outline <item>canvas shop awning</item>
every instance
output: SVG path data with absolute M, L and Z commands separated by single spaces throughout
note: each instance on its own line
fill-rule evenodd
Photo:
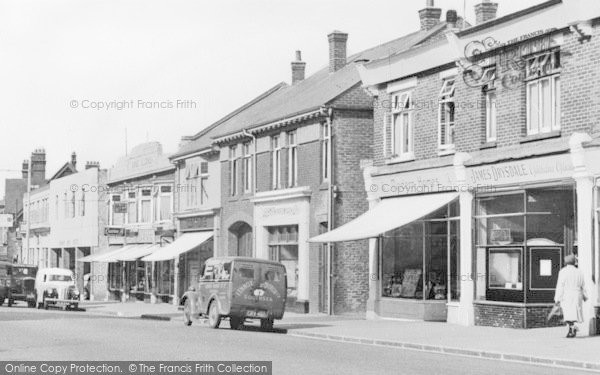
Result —
M 151 254 L 141 259 L 144 261 L 162 261 L 174 259 L 180 255 L 197 247 L 210 239 L 213 235 L 213 231 L 206 231 L 202 232 L 186 233 L 167 245 L 158 249 Z
M 124 247 L 119 247 L 119 248 L 107 251 L 107 252 L 92 254 L 78 259 L 78 261 L 83 262 L 107 262 L 116 261 L 114 260 L 109 260 L 114 258 L 115 255 L 123 251 Z
M 160 248 L 160 245 L 143 244 L 139 245 L 133 245 L 125 246 L 122 251 L 115 254 L 114 259 L 117 261 L 134 261 L 138 259 L 149 255 Z
M 321 243 L 359 240 L 371 238 L 375 238 L 386 232 L 410 223 L 423 217 L 433 212 L 454 200 L 458 197 L 458 193 L 454 192 L 446 193 L 412 196 L 384 199 L 373 208 L 350 222 L 331 231 L 309 239 L 309 242 L 317 242 Z

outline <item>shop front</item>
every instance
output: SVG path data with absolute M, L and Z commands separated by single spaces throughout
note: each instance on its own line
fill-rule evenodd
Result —
M 254 218 L 256 238 L 256 257 L 281 262 L 286 267 L 288 294 L 287 308 L 302 313 L 308 313 L 310 301 L 309 284 L 309 269 L 310 257 L 308 244 L 310 212 L 310 188 L 295 188 L 281 191 L 257 193 L 254 199 Z

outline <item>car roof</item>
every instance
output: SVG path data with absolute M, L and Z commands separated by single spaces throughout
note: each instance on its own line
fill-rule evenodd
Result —
M 40 271 L 43 271 L 45 273 L 49 273 L 61 275 L 71 275 L 74 273 L 71 270 L 62 268 L 45 268 Z

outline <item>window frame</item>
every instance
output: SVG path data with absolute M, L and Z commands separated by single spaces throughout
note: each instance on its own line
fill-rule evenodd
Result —
M 412 160 L 415 158 L 414 153 L 414 126 L 413 119 L 414 105 L 412 97 L 412 90 L 408 90 L 406 91 L 402 91 L 392 94 L 392 135 L 392 153 L 397 158 L 401 160 Z M 405 128 L 404 130 L 405 124 L 409 128 L 407 130 L 408 144 L 404 138 Z M 403 150 L 405 144 L 407 144 L 407 151 Z M 408 121 L 405 123 L 404 118 Z
M 298 161 L 297 134 L 297 130 L 292 130 L 286 133 L 287 138 L 288 154 L 288 187 L 294 187 L 298 186 Z
M 490 88 L 485 90 L 484 89 L 485 103 L 486 101 L 485 114 L 485 133 L 486 131 L 485 139 L 486 143 L 497 142 L 497 94 L 495 88 Z M 492 101 L 491 96 L 494 96 Z
M 330 145 L 331 139 L 330 128 L 327 122 L 320 123 L 321 135 L 321 178 L 322 182 L 329 181 L 329 177 L 330 173 L 329 169 L 330 157 Z
M 455 99 L 456 83 L 457 79 L 455 75 L 444 79 L 439 93 L 438 108 L 438 149 L 441 151 L 453 152 L 455 148 L 455 143 L 454 134 L 456 122 L 456 112 Z M 453 121 L 442 122 L 442 113 L 447 105 L 452 103 L 452 115 Z M 449 134 L 452 134 L 452 143 L 449 143 Z M 442 138 L 442 127 L 444 130 L 445 139 Z
M 238 155 L 237 148 L 238 150 L 237 144 L 229 147 L 229 154 L 230 176 L 230 196 L 236 196 L 238 192 L 238 183 L 237 178 L 238 170 Z
M 546 134 L 561 130 L 560 107 L 561 92 L 560 73 L 561 73 L 560 50 L 552 50 L 530 56 L 526 58 L 525 76 L 526 86 L 526 132 L 528 136 L 533 136 L 542 134 Z M 544 116 L 544 87 L 542 83 L 548 81 L 548 87 L 549 93 L 548 97 L 550 109 L 550 124 L 541 123 Z M 535 129 L 531 114 L 533 113 L 531 93 L 533 88 L 537 93 L 537 108 Z
M 280 140 L 280 134 L 274 135 L 270 137 L 271 145 L 271 166 L 272 188 L 274 190 L 281 188 L 281 156 L 282 146 Z
M 242 165 L 243 181 L 242 181 L 244 193 L 251 193 L 252 191 L 252 149 L 251 151 L 252 142 L 246 142 L 242 144 Z

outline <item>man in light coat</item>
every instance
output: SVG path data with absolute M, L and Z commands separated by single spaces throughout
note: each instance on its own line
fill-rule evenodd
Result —
M 575 337 L 579 328 L 574 324 L 584 322 L 583 309 L 583 304 L 587 299 L 584 277 L 583 272 L 575 266 L 577 260 L 575 255 L 569 255 L 564 258 L 565 266 L 559 272 L 554 302 L 562 308 L 563 316 L 563 320 L 569 325 L 569 331 L 566 337 L 571 338 Z

